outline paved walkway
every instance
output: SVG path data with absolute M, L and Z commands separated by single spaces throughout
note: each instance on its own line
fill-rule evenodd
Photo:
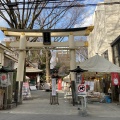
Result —
M 116 117 L 120 117 L 120 106 L 115 104 L 116 103 L 94 103 L 92 104 L 88 104 L 87 110 L 89 115 L 91 116 L 100 117 L 111 117 L 115 118 Z
M 50 102 L 49 98 L 50 94 L 50 92 L 47 92 L 39 90 L 37 91 L 32 91 L 33 100 L 25 100 L 22 105 L 18 105 L 18 107 L 8 110 L 2 110 L 1 109 L 0 114 L 2 113 L 2 116 L 5 113 L 13 114 L 30 115 L 36 115 L 40 116 L 41 115 L 45 117 L 46 116 L 47 118 L 43 120 L 48 120 L 50 116 L 51 118 L 49 119 L 53 120 L 52 117 L 53 116 L 58 116 L 62 118 L 62 120 L 65 120 L 66 116 L 70 119 L 68 120 L 72 120 L 72 118 L 77 118 L 74 120 L 76 120 L 81 117 L 80 115 L 81 109 L 80 111 L 76 108 L 78 108 L 77 104 L 76 106 L 74 106 L 67 101 L 67 103 L 64 98 L 64 94 L 63 92 L 59 92 L 59 105 L 53 105 L 49 104 Z M 117 119 L 115 120 L 120 119 L 120 106 L 115 104 L 116 103 L 96 103 L 98 102 L 91 104 L 87 104 L 87 110 L 88 116 L 84 118 L 84 119 L 97 120 L 101 120 L 98 118 L 104 118 L 105 120 L 110 119 L 108 120 Z M 4 120 L 3 119 L 4 117 L 1 119 L 0 117 L 0 120 Z M 59 120 L 60 118 L 56 119 Z M 37 120 L 37 118 L 35 119 Z

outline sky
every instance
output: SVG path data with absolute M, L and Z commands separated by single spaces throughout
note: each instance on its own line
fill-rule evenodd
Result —
M 7 23 L 2 19 L 0 17 L 0 27 L 7 27 Z M 0 41 L 2 41 L 5 37 L 2 31 L 0 31 Z
M 93 23 L 92 14 L 86 18 L 83 23 L 84 24 L 79 25 L 81 24 L 76 24 L 75 27 L 83 27 L 91 25 L 93 25 Z M 7 23 L 1 18 L 0 21 L 0 27 L 8 27 Z M 89 3 L 92 4 L 91 1 L 93 2 L 94 1 L 94 3 L 96 3 L 104 1 L 105 0 L 84 0 L 87 2 L 85 3 Z M 0 31 L 0 42 L 4 40 L 6 37 L 6 35 L 5 37 L 2 31 Z M 94 13 L 95 8 L 96 7 L 91 7 L 90 10 L 91 8 Z M 89 2 L 88 2 L 88 1 L 89 1 Z

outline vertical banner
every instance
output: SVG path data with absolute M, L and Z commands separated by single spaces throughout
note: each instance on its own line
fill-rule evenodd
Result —
M 84 84 L 85 83 L 84 76 L 82 73 L 81 78 L 81 84 Z
M 112 85 L 120 85 L 119 76 L 119 74 L 115 72 L 112 72 L 111 75 Z
M 52 78 L 52 96 L 56 96 L 56 78 Z
M 58 90 L 62 90 L 62 81 L 60 77 L 58 80 Z
M 8 85 L 8 75 L 6 73 L 2 73 L 0 76 L 0 81 L 1 85 L 0 86 L 3 87 L 7 87 Z
M 29 84 L 28 82 L 23 82 L 22 91 L 22 93 L 23 99 L 31 97 L 31 93 L 29 87 L 30 89 Z
M 84 76 L 82 74 L 78 73 L 77 76 L 77 78 L 76 83 L 79 84 L 84 84 L 85 82 L 84 80 Z
M 82 78 L 81 74 L 77 73 L 77 77 L 76 82 L 77 84 L 81 84 L 81 76 Z

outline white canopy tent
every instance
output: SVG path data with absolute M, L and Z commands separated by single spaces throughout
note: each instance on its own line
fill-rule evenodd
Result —
M 70 82 L 70 75 L 68 75 L 62 79 L 64 80 L 62 81 L 66 82 Z
M 31 79 L 27 76 L 25 76 L 25 79 L 27 80 Z
M 83 62 L 79 63 L 77 63 L 77 66 L 81 66 L 79 67 L 85 70 L 88 70 L 88 72 L 105 72 L 109 73 L 112 72 L 116 72 L 120 73 L 120 67 L 114 64 L 101 56 L 97 55 L 96 55 L 92 57 Z

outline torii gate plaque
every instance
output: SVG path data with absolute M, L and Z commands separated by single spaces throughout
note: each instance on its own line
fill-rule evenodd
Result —
M 19 52 L 18 64 L 17 73 L 16 81 L 23 81 L 24 70 L 24 66 L 26 54 L 26 48 L 30 48 L 30 47 L 34 48 L 47 47 L 68 47 L 70 51 L 70 70 L 74 69 L 76 68 L 75 51 L 76 48 L 82 46 L 88 46 L 88 44 L 89 43 L 80 41 L 76 42 L 74 40 L 74 36 L 88 36 L 91 31 L 93 30 L 93 26 L 89 26 L 89 27 L 78 28 L 66 29 L 58 29 L 40 30 L 34 30 L 36 29 L 30 30 L 18 29 L 4 28 L 0 28 L 4 33 L 7 36 L 18 36 L 20 37 L 20 41 L 18 42 L 11 42 L 9 43 L 9 47 L 14 47 L 18 48 Z M 51 37 L 62 37 L 69 36 L 69 38 L 68 42 L 51 42 L 51 45 L 43 45 L 43 42 L 28 42 L 26 39 L 26 37 L 38 37 L 43 36 L 42 32 L 46 32 L 49 31 L 51 32 Z M 75 75 L 72 71 L 71 73 L 71 80 L 74 81 L 75 81 Z

